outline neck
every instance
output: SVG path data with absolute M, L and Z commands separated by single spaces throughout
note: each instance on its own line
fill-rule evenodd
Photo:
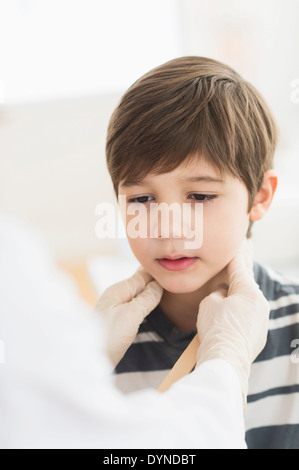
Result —
M 188 293 L 177 294 L 164 290 L 160 303 L 160 307 L 164 314 L 171 320 L 174 325 L 182 331 L 196 330 L 196 326 L 197 318 L 200 302 L 214 290 L 220 284 L 226 281 L 226 272 L 223 270 L 200 288 L 194 292 Z

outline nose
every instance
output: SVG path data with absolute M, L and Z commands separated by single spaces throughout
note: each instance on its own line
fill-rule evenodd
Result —
M 183 239 L 185 238 L 185 234 L 190 232 L 190 228 L 191 220 L 185 220 L 183 209 L 182 205 L 176 202 L 169 204 L 163 202 L 159 204 L 152 204 L 150 214 L 150 234 L 151 238 L 159 238 L 157 239 L 172 238 Z

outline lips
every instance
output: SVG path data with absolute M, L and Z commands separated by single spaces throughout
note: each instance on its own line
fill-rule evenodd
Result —
M 185 270 L 192 266 L 198 259 L 197 257 L 186 257 L 183 255 L 168 255 L 162 258 L 158 259 L 157 258 L 158 263 L 165 269 L 169 270 L 170 271 L 180 271 Z
M 160 258 L 161 259 L 178 260 L 176 259 L 191 258 L 189 257 L 188 257 L 182 254 L 177 254 L 172 255 L 166 255 Z

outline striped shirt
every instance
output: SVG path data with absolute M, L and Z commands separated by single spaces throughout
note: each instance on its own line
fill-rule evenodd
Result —
M 295 280 L 282 275 L 265 266 L 254 262 L 254 270 L 255 278 L 271 307 L 269 332 L 266 346 L 252 365 L 249 383 L 248 405 L 245 413 L 246 441 L 249 449 L 299 449 L 299 280 Z M 157 388 L 197 332 L 193 331 L 182 332 L 165 316 L 158 305 L 147 317 L 141 325 L 135 340 L 115 370 L 115 382 L 117 387 L 125 393 L 145 388 Z

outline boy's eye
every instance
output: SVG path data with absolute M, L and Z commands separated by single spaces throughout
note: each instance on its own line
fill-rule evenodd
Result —
M 195 193 L 190 195 L 189 196 L 189 197 L 193 197 L 194 195 L 194 200 L 203 202 L 206 201 L 214 199 L 218 196 L 217 195 L 213 195 L 199 194 Z
M 142 196 L 138 197 L 132 198 L 128 200 L 128 203 L 139 203 L 143 204 L 147 202 L 148 202 L 148 198 L 153 197 L 151 196 Z
M 218 196 L 214 195 L 210 195 L 194 193 L 188 196 L 192 198 L 196 201 L 198 201 L 202 202 L 214 199 Z M 141 196 L 139 197 L 132 198 L 128 200 L 128 203 L 137 203 L 144 204 L 147 202 L 149 202 L 149 198 L 155 199 L 151 196 Z

